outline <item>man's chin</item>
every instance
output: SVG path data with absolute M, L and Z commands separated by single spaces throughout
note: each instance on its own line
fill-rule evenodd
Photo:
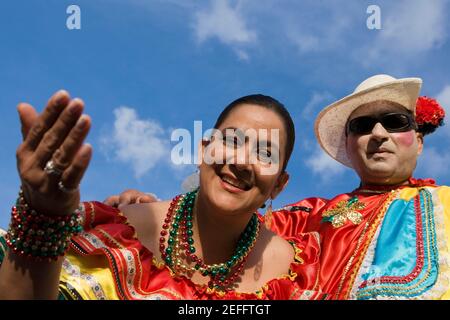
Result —
M 385 173 L 392 172 L 396 169 L 397 164 L 390 161 L 386 159 L 378 159 L 376 160 L 371 160 L 366 163 L 366 165 L 367 171 L 372 172 L 377 175 L 379 174 L 383 175 Z
M 393 164 L 379 161 L 380 162 L 372 163 L 365 168 L 364 173 L 365 177 L 361 177 L 362 180 L 369 180 L 377 184 L 384 184 L 390 182 L 395 172 L 395 168 Z

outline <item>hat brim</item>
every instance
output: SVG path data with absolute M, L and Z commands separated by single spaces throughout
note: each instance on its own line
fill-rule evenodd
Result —
M 351 168 L 352 164 L 347 156 L 345 128 L 347 121 L 352 112 L 362 105 L 371 102 L 378 100 L 389 100 L 400 104 L 414 113 L 415 113 L 416 102 L 419 95 L 422 82 L 421 78 L 405 78 L 383 83 L 347 96 L 328 106 L 321 111 L 317 117 L 315 123 L 315 135 L 321 147 L 333 158 L 346 166 Z

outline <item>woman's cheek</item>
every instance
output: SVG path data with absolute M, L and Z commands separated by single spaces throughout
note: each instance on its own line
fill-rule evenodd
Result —
M 395 138 L 398 143 L 404 146 L 409 147 L 414 143 L 416 136 L 416 135 L 415 131 L 412 130 L 407 132 L 394 133 Z
M 255 179 L 255 184 L 253 188 L 253 192 L 258 194 L 263 197 L 265 197 L 269 196 L 272 191 L 273 188 L 276 183 L 277 175 L 270 175 L 256 174 Z

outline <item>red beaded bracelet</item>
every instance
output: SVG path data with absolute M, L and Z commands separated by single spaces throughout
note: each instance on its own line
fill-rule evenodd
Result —
M 52 261 L 65 254 L 70 244 L 70 239 L 82 230 L 81 221 L 81 217 L 78 210 L 69 215 L 51 216 L 40 214 L 29 208 L 24 199 L 22 189 L 15 205 L 12 209 L 12 217 L 6 237 L 6 242 L 11 249 L 16 253 L 38 260 L 45 260 Z

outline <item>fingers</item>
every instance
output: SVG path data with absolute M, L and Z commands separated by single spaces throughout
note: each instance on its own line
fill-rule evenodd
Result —
M 131 204 L 138 203 L 151 203 L 157 201 L 156 197 L 139 191 L 137 190 L 131 189 L 123 192 L 119 195 L 115 195 L 111 196 L 104 200 L 104 204 L 115 207 L 120 207 Z
M 87 169 L 92 156 L 92 146 L 88 144 L 84 144 L 79 150 L 76 154 L 72 163 L 63 174 L 60 180 L 66 189 L 77 189 L 86 170 Z
M 123 206 L 136 203 L 137 196 L 136 195 L 134 191 L 135 190 L 128 190 L 120 194 L 119 198 L 119 202 L 117 207 L 120 208 Z
M 53 125 L 56 121 L 61 113 L 66 107 L 71 99 L 69 95 L 65 90 L 60 90 L 50 98 L 42 114 L 37 118 L 37 122 L 32 125 L 28 132 L 24 141 L 24 147 L 32 151 L 36 149 L 44 135 Z M 22 127 L 26 128 L 29 124 L 30 108 L 19 105 L 19 113 L 22 123 Z M 23 130 L 23 132 L 27 129 Z
M 157 196 L 148 195 L 150 194 L 146 194 L 137 198 L 137 203 L 149 203 L 156 202 L 159 200 L 155 197 Z
M 29 104 L 25 103 L 20 103 L 17 107 L 21 124 L 21 128 L 23 140 L 27 137 L 29 131 L 38 121 L 38 114 L 34 108 Z
M 76 124 L 72 129 L 67 137 L 59 148 L 54 152 L 52 159 L 54 163 L 57 168 L 65 169 L 69 167 L 73 160 L 76 154 L 80 148 L 89 131 L 91 122 L 89 116 L 83 114 L 78 120 Z
M 117 207 L 119 204 L 119 196 L 117 195 L 113 195 L 104 200 L 103 203 L 105 204 L 113 207 Z
M 36 165 L 40 167 L 44 167 L 45 163 L 50 159 L 55 151 L 59 148 L 80 117 L 83 111 L 84 105 L 81 99 L 73 99 L 60 115 L 52 127 L 45 133 L 36 150 L 34 156 Z
M 144 193 L 134 189 L 130 189 L 125 191 L 120 194 L 117 206 L 119 208 L 126 205 L 138 203 L 147 203 L 154 202 L 149 197 L 149 196 Z

